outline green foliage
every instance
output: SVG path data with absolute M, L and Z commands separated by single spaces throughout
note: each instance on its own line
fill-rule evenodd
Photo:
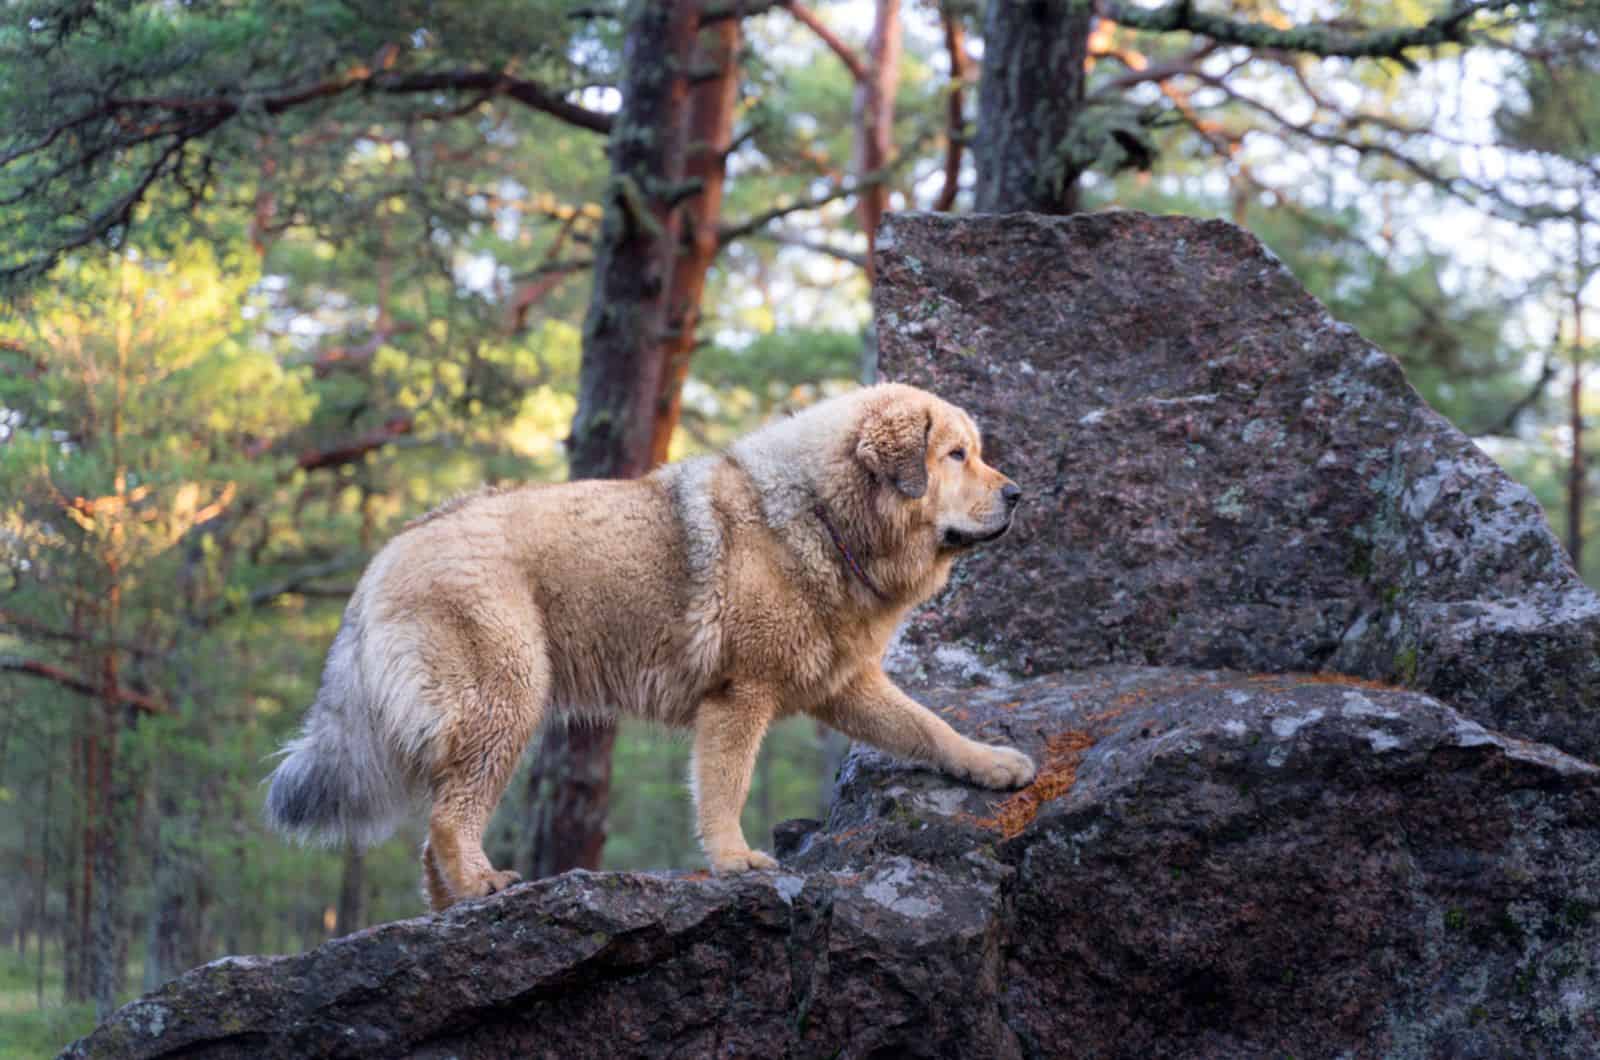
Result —
M 1529 63 L 1518 70 L 1520 97 L 1504 98 L 1494 116 L 1502 137 L 1510 143 L 1581 162 L 1591 162 L 1600 142 L 1600 61 L 1592 44 L 1588 47 L 1556 50 L 1545 61 Z M 1557 38 L 1587 31 L 1591 42 L 1600 23 L 1600 15 L 1594 15 L 1587 24 L 1578 19 L 1548 27 L 1544 30 Z
M 378 117 L 413 122 L 437 109 L 429 93 L 405 88 L 467 68 L 547 79 L 557 87 L 604 70 L 582 71 L 572 60 L 563 7 L 505 0 L 465 5 L 387 4 L 309 0 L 294 3 L 82 5 L 28 0 L 9 5 L 0 38 L 0 110 L 9 115 L 0 146 L 0 225 L 9 235 L 0 255 L 0 278 L 35 281 L 63 250 L 96 242 L 122 246 L 134 221 L 161 250 L 170 249 L 195 210 L 220 200 L 248 206 L 264 161 L 306 157 L 271 149 L 315 126 L 321 151 L 349 148 Z M 320 183 L 279 190 L 311 219 L 372 193 L 361 183 Z M 171 190 L 141 212 L 146 189 L 157 182 Z

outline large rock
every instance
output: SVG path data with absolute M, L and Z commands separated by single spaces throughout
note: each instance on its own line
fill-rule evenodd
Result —
M 859 749 L 848 759 L 828 823 L 785 828 L 784 871 L 731 878 L 571 873 L 428 918 L 375 927 L 301 956 L 220 960 L 126 1007 L 67 1054 L 78 1057 L 676 1056 L 1247 1057 L 1594 1057 L 1600 1042 L 1600 771 L 1551 748 L 1497 735 L 1424 694 L 1322 678 L 1111 668 L 993 688 L 932 693 L 944 715 L 970 734 L 1019 742 L 1044 764 L 1038 783 L 1014 796 L 986 793 Z
M 1578 583 L 1531 498 L 1415 397 L 1393 362 L 1323 312 L 1249 236 L 1225 224 L 1114 213 L 1073 219 L 899 217 L 880 235 L 879 332 L 886 374 L 930 386 L 974 410 L 988 430 L 990 454 L 1033 493 L 1014 539 L 969 558 L 947 594 L 911 625 L 900 657 L 915 674 L 981 676 L 984 687 L 926 688 L 925 697 L 966 733 L 1023 746 L 1042 764 L 1036 783 L 1013 796 L 980 791 L 858 748 L 844 764 L 828 822 L 790 822 L 776 838 L 783 871 L 731 877 L 570 873 L 428 918 L 376 927 L 302 955 L 217 961 L 124 1008 L 67 1054 L 80 1057 L 654 1056 L 1269 1057 L 1596 1057 L 1600 1048 L 1600 769 L 1551 745 L 1594 759 L 1599 601 Z M 1295 670 L 1335 670 L 1413 686 L 1406 688 Z
M 875 294 L 882 375 L 927 387 L 972 410 L 987 433 L 986 453 L 1029 491 L 1012 542 L 981 552 L 959 567 L 953 590 L 912 624 L 906 640 L 916 663 L 936 677 L 955 638 L 975 657 L 966 663 L 1026 674 L 1107 663 L 1225 667 L 1255 671 L 1332 670 L 1428 690 L 1487 724 L 1600 760 L 1600 600 L 1579 581 L 1533 498 L 1413 392 L 1396 362 L 1329 315 L 1252 235 L 1223 222 L 1110 211 L 1077 217 L 896 215 L 879 236 Z

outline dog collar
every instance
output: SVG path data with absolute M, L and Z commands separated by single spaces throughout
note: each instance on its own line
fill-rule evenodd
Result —
M 825 506 L 820 502 L 813 507 L 813 513 L 822 523 L 834 544 L 843 556 L 849 568 L 860 582 L 864 585 L 881 601 L 888 602 L 890 597 L 874 583 L 857 561 L 848 548 L 839 532 L 829 517 Z

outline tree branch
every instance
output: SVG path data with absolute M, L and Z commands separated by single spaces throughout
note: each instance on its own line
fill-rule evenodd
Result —
M 792 203 L 763 211 L 741 222 L 721 227 L 718 231 L 719 247 L 754 233 L 771 222 L 791 214 L 812 210 L 857 193 L 864 187 L 886 181 L 916 153 L 914 147 L 879 169 L 863 175 L 858 179 L 835 182 L 828 190 Z
M 1225 78 L 1196 70 L 1187 74 L 1219 90 L 1228 98 L 1261 114 L 1283 129 L 1312 142 L 1335 148 L 1344 148 L 1362 155 L 1372 154 L 1390 160 L 1416 177 L 1445 193 L 1477 206 L 1488 204 L 1492 212 L 1515 223 L 1524 224 L 1564 217 L 1593 218 L 1581 202 L 1570 211 L 1519 203 L 1494 186 L 1460 175 L 1447 175 L 1387 143 L 1377 140 L 1353 141 L 1342 136 L 1318 129 L 1309 122 L 1295 122 L 1261 100 L 1245 95 L 1232 87 Z
M 248 108 L 275 116 L 314 101 L 332 98 L 359 89 L 390 95 L 407 95 L 443 92 L 477 92 L 477 103 L 488 97 L 504 96 L 580 128 L 609 134 L 613 116 L 570 103 L 563 96 L 537 82 L 490 70 L 451 70 L 398 74 L 360 64 L 338 77 L 263 96 L 157 97 L 110 97 L 91 117 L 112 119 L 145 111 L 164 111 L 174 116 L 202 114 L 226 121 Z
M 70 643 L 103 650 L 114 649 L 142 658 L 156 658 L 164 653 L 154 648 L 123 641 L 100 639 L 89 635 L 54 628 L 22 615 L 0 609 L 0 626 L 8 627 L 26 637 Z
M 99 699 L 113 704 L 130 706 L 150 714 L 167 714 L 170 708 L 154 696 L 122 687 L 102 688 L 83 677 L 42 661 L 12 656 L 0 656 L 0 671 L 19 673 L 44 679 L 88 697 Z
M 314 375 L 318 378 L 326 378 L 338 370 L 357 370 L 368 364 L 380 348 L 397 335 L 409 333 L 416 330 L 416 325 L 407 321 L 379 328 L 365 341 L 356 345 L 334 345 L 318 355 L 313 364 Z
M 312 590 L 308 583 L 357 569 L 363 564 L 360 555 L 348 554 L 301 568 L 280 581 L 255 590 L 248 598 L 248 607 L 260 607 L 282 596 L 293 594 L 311 595 Z M 239 609 L 240 604 L 223 609 L 223 614 L 231 613 Z
M 15 205 L 72 173 L 91 173 L 107 156 L 145 146 L 155 152 L 128 190 L 58 240 L 45 253 L 0 270 L 0 282 L 38 276 L 66 253 L 103 238 L 128 222 L 158 180 L 171 174 L 196 200 L 204 189 L 185 185 L 182 170 L 186 145 L 210 134 L 243 113 L 276 116 L 315 101 L 332 99 L 357 90 L 394 96 L 448 92 L 474 92 L 473 104 L 501 95 L 575 126 L 609 134 L 613 116 L 576 105 L 540 83 L 493 70 L 456 70 L 398 73 L 389 70 L 399 49 L 387 44 L 370 63 L 358 63 L 338 76 L 277 92 L 206 96 L 104 96 L 29 140 L 0 154 L 0 169 L 45 151 L 67 132 L 74 151 L 68 159 L 28 179 L 16 193 L 0 201 L 0 206 Z
M 828 256 L 860 268 L 865 268 L 867 264 L 866 256 L 822 241 L 811 240 L 799 234 L 769 228 L 752 234 L 754 238 L 764 239 L 781 245 L 810 251 Z
M 869 76 L 867 68 L 859 55 L 812 12 L 801 4 L 792 2 L 784 5 L 791 16 L 809 28 L 844 64 L 856 82 L 864 82 Z
M 1414 69 L 1414 65 L 1404 54 L 1407 49 L 1468 41 L 1468 24 L 1478 13 L 1499 11 L 1518 6 L 1515 0 L 1478 0 L 1456 6 L 1418 26 L 1354 30 L 1335 25 L 1314 23 L 1280 29 L 1257 22 L 1242 20 L 1197 10 L 1191 0 L 1174 0 L 1158 8 L 1140 8 L 1122 0 L 1095 0 L 1096 14 L 1130 28 L 1157 33 L 1187 31 L 1225 44 L 1308 53 L 1324 57 L 1363 58 L 1390 58 Z
M 766 13 L 778 8 L 788 8 L 793 0 L 730 0 L 730 2 L 719 5 L 707 7 L 701 14 L 700 25 L 705 26 L 731 18 L 741 19 Z
M 363 458 L 368 454 L 400 436 L 408 434 L 414 429 L 414 419 L 408 415 L 397 415 L 388 420 L 379 428 L 331 448 L 308 450 L 302 453 L 296 460 L 297 467 L 308 471 L 351 463 Z

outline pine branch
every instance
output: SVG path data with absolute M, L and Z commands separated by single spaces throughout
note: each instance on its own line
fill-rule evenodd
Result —
M 791 2 L 784 5 L 791 16 L 811 30 L 840 60 L 846 67 L 855 82 L 860 83 L 868 79 L 869 73 L 861 57 L 812 12 L 800 4 Z
M 39 660 L 10 656 L 0 656 L 0 671 L 18 673 L 47 680 L 85 696 L 118 705 L 126 705 L 151 714 L 169 714 L 169 707 L 154 696 L 118 686 L 106 689 L 83 677 Z
M 1518 7 L 1516 0 L 1478 0 L 1456 6 L 1418 26 L 1355 30 L 1332 24 L 1308 24 L 1280 29 L 1261 23 L 1197 10 L 1191 0 L 1175 0 L 1158 8 L 1141 8 L 1120 0 L 1095 0 L 1096 13 L 1121 25 L 1142 31 L 1160 33 L 1185 31 L 1229 45 L 1307 53 L 1323 57 L 1364 58 L 1388 58 L 1414 69 L 1414 63 L 1404 54 L 1409 49 L 1467 42 L 1469 22 L 1478 14 Z

